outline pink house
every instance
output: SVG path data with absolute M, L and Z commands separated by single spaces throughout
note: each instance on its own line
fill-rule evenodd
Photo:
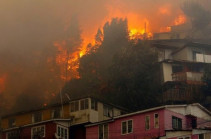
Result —
M 86 126 L 86 139 L 211 139 L 211 112 L 210 112 L 202 106 L 197 103 L 196 104 L 184 105 L 170 105 L 158 107 L 153 108 L 128 114 L 117 116 L 110 120 L 100 122 Z

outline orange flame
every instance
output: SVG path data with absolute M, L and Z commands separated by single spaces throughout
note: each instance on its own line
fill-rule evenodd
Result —
M 54 42 L 54 46 L 57 48 L 58 52 L 57 56 L 56 57 L 56 63 L 60 66 L 61 76 L 60 74 L 61 79 L 65 80 L 65 81 L 69 80 L 73 78 L 80 78 L 78 73 L 77 70 L 79 66 L 79 61 L 78 61 L 81 55 L 82 57 L 83 53 L 83 49 L 82 51 L 78 50 L 80 51 L 71 52 L 73 53 L 67 51 L 66 45 L 66 41 L 56 41 L 58 42 Z
M 66 48 L 66 40 L 54 42 L 54 46 L 56 46 L 59 52 L 56 58 L 56 62 L 61 68 L 61 79 L 66 80 L 68 80 L 74 78 L 80 78 L 78 73 L 77 70 L 79 67 L 79 59 L 84 55 L 89 52 L 89 48 L 87 48 L 87 44 L 91 44 L 90 46 L 98 45 L 95 41 L 95 34 L 97 33 L 97 29 L 101 26 L 101 29 L 106 22 L 110 22 L 114 18 L 121 18 L 125 19 L 126 18 L 128 22 L 129 39 L 133 40 L 142 39 L 151 39 L 153 35 L 152 30 L 152 29 L 157 31 L 164 32 L 170 32 L 171 30 L 171 26 L 175 26 L 183 24 L 186 22 L 186 17 L 180 12 L 179 16 L 174 19 L 169 25 L 162 27 L 157 28 L 152 26 L 154 24 L 155 26 L 155 23 L 152 24 L 150 19 L 146 15 L 130 11 L 131 12 L 125 12 L 119 9 L 114 6 L 111 5 L 107 7 L 108 13 L 108 14 L 102 21 L 99 25 L 99 26 L 94 26 L 90 28 L 84 24 L 84 28 L 82 27 L 83 32 L 82 32 L 81 36 L 83 40 L 82 46 L 78 46 L 79 50 L 78 49 L 74 52 L 69 53 Z M 169 16 L 173 15 L 172 14 L 172 10 L 170 5 L 165 5 L 162 7 L 158 8 L 158 15 Z
M 186 21 L 186 17 L 184 15 L 180 15 L 175 19 L 174 24 L 175 25 L 177 26 L 178 25 L 184 24 Z

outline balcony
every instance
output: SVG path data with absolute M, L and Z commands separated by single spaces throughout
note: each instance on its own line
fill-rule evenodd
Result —
M 203 73 L 199 72 L 179 72 L 177 73 L 173 73 L 172 76 L 172 80 L 175 81 L 185 81 L 193 83 L 195 82 L 196 83 L 201 83 L 202 81 Z

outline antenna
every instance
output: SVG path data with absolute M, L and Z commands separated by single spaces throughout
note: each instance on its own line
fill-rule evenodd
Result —
M 61 103 L 62 111 L 62 115 L 61 115 L 63 119 L 64 117 L 64 110 L 63 105 L 62 92 L 60 87 L 60 95 Z

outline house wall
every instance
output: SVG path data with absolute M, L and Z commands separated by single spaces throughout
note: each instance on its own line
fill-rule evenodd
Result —
M 184 138 L 185 139 L 185 137 L 192 137 L 193 135 L 192 136 L 192 131 L 167 131 L 166 134 L 166 139 L 175 139 Z
M 189 48 L 187 47 L 185 47 L 185 48 L 178 52 L 173 55 L 173 59 L 176 60 L 187 60 L 191 61 L 191 57 Z
M 173 112 L 182 114 L 183 115 L 192 115 L 202 119 L 209 120 L 211 121 L 211 118 L 209 114 L 201 109 L 201 108 L 196 105 L 190 105 L 186 107 L 168 107 L 167 109 Z
M 179 113 L 168 110 L 165 110 L 164 114 L 165 120 L 165 130 L 173 130 L 172 125 L 172 116 L 174 116 L 178 118 L 182 119 L 182 128 L 183 130 L 187 129 L 186 126 L 187 120 L 186 122 L 186 117 L 183 115 Z
M 56 124 L 51 122 L 52 123 L 47 123 L 34 126 L 30 127 L 26 127 L 15 129 L 18 130 L 19 130 L 20 134 L 20 138 L 29 139 L 31 138 L 31 131 L 33 127 L 45 125 L 45 137 L 42 139 L 53 139 L 55 137 L 56 129 Z M 6 139 L 7 135 L 7 132 L 3 132 L 2 139 Z
M 153 111 L 146 113 L 129 116 L 122 118 L 115 119 L 115 121 L 113 122 L 107 123 L 109 124 L 108 127 L 109 131 L 108 136 L 109 134 L 109 139 L 127 139 L 136 138 L 143 139 L 155 137 L 162 136 L 165 134 L 164 129 L 164 110 L 156 110 L 158 111 Z M 127 121 L 125 120 L 133 120 L 133 132 L 129 134 L 123 135 L 121 133 L 121 125 L 123 121 Z M 89 139 L 97 139 L 98 137 L 98 125 L 94 125 L 96 126 L 88 127 L 86 129 L 86 138 Z M 154 114 L 157 113 L 159 114 L 159 128 L 154 128 Z M 150 116 L 150 129 L 146 131 L 145 128 L 145 116 L 149 116 L 148 115 Z

